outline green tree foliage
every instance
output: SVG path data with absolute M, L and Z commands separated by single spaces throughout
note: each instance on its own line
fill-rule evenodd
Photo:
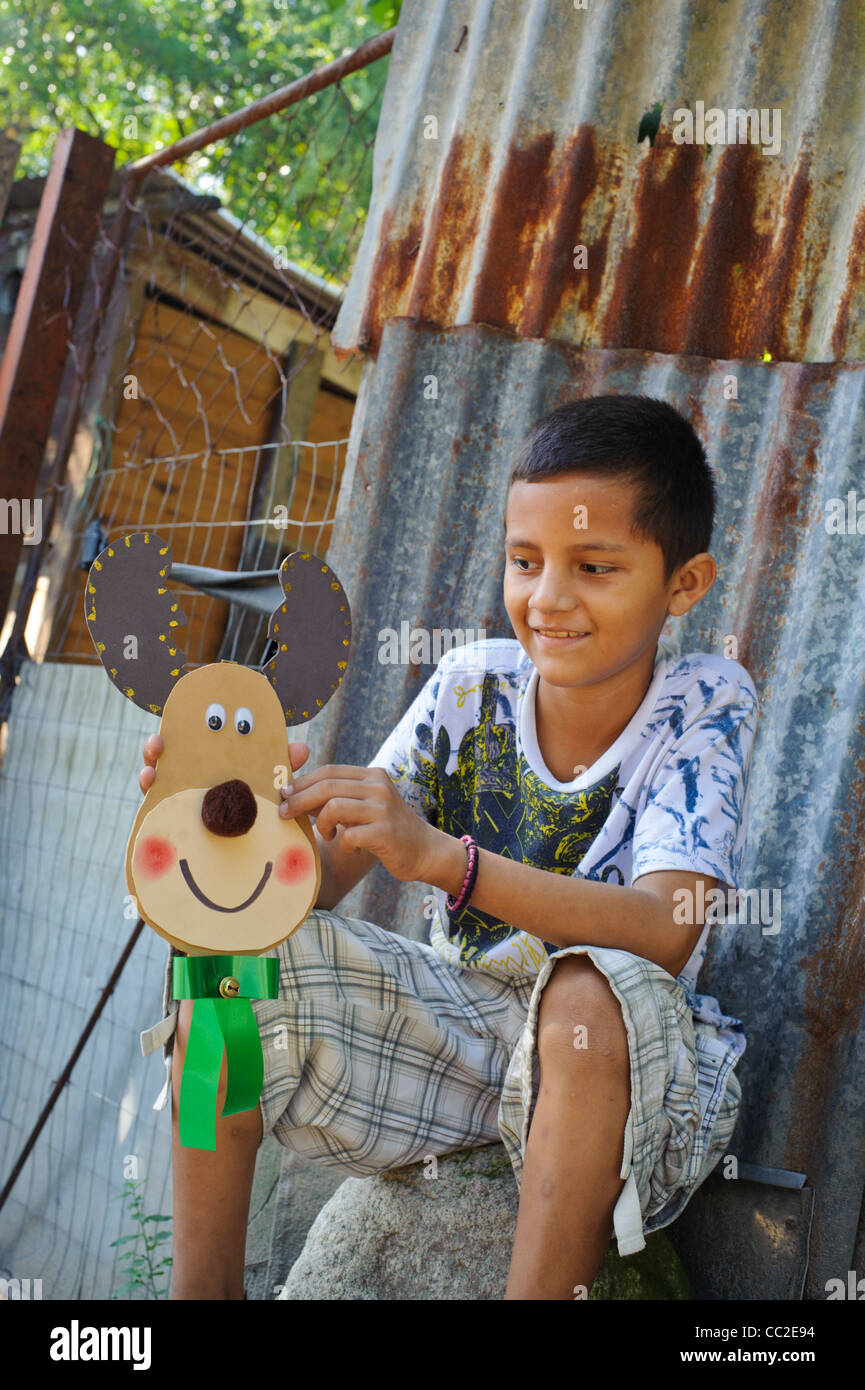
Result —
M 130 0 L 0 0 L 0 102 L 6 129 L 23 142 L 17 176 L 46 173 L 58 129 L 75 126 L 98 136 L 118 149 L 118 167 L 158 150 L 337 58 L 398 20 L 400 0 Z M 388 61 L 387 57 L 285 111 L 170 166 L 202 192 L 216 195 L 233 214 L 295 262 L 338 282 L 344 282 L 368 206 L 373 145 Z

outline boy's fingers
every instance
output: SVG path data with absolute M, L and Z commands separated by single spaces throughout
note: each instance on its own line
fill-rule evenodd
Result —
M 366 801 L 375 787 L 363 779 L 351 778 L 340 778 L 333 776 L 325 779 L 310 781 L 302 789 L 297 782 L 294 789 L 284 787 L 280 789 L 280 814 L 287 810 L 290 816 L 302 814 L 317 814 L 325 804 L 336 798 L 342 798 L 346 805 Z M 339 769 L 334 767 L 329 770 L 336 773 Z
M 290 760 L 292 771 L 295 771 L 307 761 L 310 752 L 309 745 L 302 741 L 293 741 L 288 744 Z
M 151 765 L 142 770 L 139 776 L 139 785 L 142 792 L 147 793 L 155 778 L 155 770 Z
M 153 734 L 146 739 L 143 748 L 143 753 L 144 759 L 148 766 L 153 767 L 157 759 L 161 756 L 164 751 L 164 743 L 160 734 Z
M 327 779 L 331 780 L 335 779 L 360 781 L 369 779 L 371 771 L 368 767 L 353 765 L 336 765 L 328 764 L 314 769 L 298 778 L 293 779 L 293 788 L 296 793 Z M 281 792 L 285 794 L 291 792 L 292 788 L 282 788 Z

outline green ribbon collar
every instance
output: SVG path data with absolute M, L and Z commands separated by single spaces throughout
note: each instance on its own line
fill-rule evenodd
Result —
M 224 1052 L 227 1062 L 227 1088 L 221 1116 L 252 1110 L 259 1103 L 263 1081 L 263 1058 L 260 1035 L 250 998 L 277 998 L 279 963 L 275 958 L 234 955 L 217 955 L 200 957 L 174 957 L 172 998 L 194 1000 L 182 1072 L 178 1120 L 180 1143 L 185 1147 L 215 1150 L 215 1124 L 218 1087 Z

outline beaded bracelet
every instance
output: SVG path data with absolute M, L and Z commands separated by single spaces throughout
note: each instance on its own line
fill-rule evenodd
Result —
M 467 848 L 468 861 L 466 873 L 459 895 L 455 898 L 451 894 L 446 895 L 446 904 L 448 912 L 452 915 L 461 910 L 466 906 L 474 890 L 477 874 L 479 857 L 477 844 L 471 835 L 465 835 L 460 838 Z

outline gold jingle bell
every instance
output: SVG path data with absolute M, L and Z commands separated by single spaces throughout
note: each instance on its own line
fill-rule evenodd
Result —
M 240 984 L 237 978 L 230 976 L 226 976 L 220 981 L 219 988 L 219 994 L 224 998 L 233 998 L 238 996 L 240 989 Z

